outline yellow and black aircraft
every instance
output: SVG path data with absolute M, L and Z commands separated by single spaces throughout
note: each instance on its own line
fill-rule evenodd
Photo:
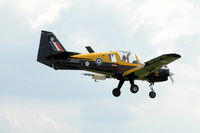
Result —
M 104 80 L 107 78 L 113 78 L 119 80 L 118 87 L 112 90 L 113 95 L 117 97 L 121 95 L 121 91 L 120 90 L 125 81 L 130 81 L 130 91 L 133 93 L 138 93 L 139 87 L 133 82 L 136 80 L 142 80 L 150 82 L 150 88 L 151 90 L 149 94 L 150 98 L 155 98 L 156 94 L 153 88 L 154 82 L 160 82 L 167 81 L 169 76 L 173 82 L 172 76 L 174 74 L 170 72 L 166 65 L 182 57 L 178 54 L 173 53 L 171 54 L 165 54 L 150 60 L 146 62 L 142 62 L 138 57 L 130 52 L 124 51 L 116 51 L 99 53 L 95 53 L 93 49 L 89 46 L 85 46 L 89 53 L 85 54 L 81 54 L 77 52 L 72 52 L 68 51 L 64 48 L 56 37 L 52 32 L 45 31 L 41 31 L 41 35 L 37 60 L 39 62 L 55 69 L 56 70 L 83 70 L 91 72 L 94 72 L 94 74 L 90 73 L 83 74 L 87 76 L 92 76 L 93 79 L 98 80 Z

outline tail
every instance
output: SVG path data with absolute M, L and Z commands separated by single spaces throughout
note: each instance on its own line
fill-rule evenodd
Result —
M 76 52 L 70 52 L 66 51 L 64 47 L 61 44 L 54 34 L 51 32 L 45 31 L 41 31 L 41 36 L 39 45 L 39 49 L 37 59 L 37 61 L 50 67 L 56 67 L 58 68 L 57 60 L 64 60 L 70 56 L 80 54 Z

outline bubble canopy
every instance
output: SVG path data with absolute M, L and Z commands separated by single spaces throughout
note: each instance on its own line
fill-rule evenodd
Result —
M 137 58 L 136 54 L 132 53 L 134 52 L 126 51 L 117 51 L 120 57 L 122 62 L 132 63 L 135 64 L 139 64 L 139 63 L 144 65 L 144 62 L 138 59 Z

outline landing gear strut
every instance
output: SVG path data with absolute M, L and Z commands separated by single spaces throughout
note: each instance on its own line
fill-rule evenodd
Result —
M 121 95 L 121 91 L 120 90 L 125 81 L 126 80 L 122 79 L 119 81 L 118 87 L 114 89 L 113 89 L 112 93 L 115 97 L 119 97 Z
M 133 93 L 137 93 L 139 91 L 139 87 L 135 84 L 134 85 L 134 80 L 129 80 L 130 84 L 131 84 L 130 91 Z
M 154 83 L 151 83 L 149 87 L 150 87 L 151 91 L 149 93 L 150 98 L 155 98 L 156 97 L 156 93 L 153 88 Z
M 120 79 L 119 83 L 117 88 L 113 89 L 112 93 L 115 97 L 119 97 L 121 95 L 121 91 L 120 90 L 125 81 L 125 79 Z M 139 89 L 139 88 L 135 83 L 134 85 L 134 80 L 132 80 L 130 79 L 129 81 L 131 85 L 130 90 L 132 93 L 137 93 Z

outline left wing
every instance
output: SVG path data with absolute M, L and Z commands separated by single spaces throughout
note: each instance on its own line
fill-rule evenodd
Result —
M 172 62 L 182 57 L 178 54 L 165 54 L 163 55 L 162 55 L 153 59 L 149 60 L 150 61 L 145 62 L 145 66 L 142 68 L 138 70 L 133 70 L 134 71 L 125 75 L 123 74 L 123 76 L 126 76 L 130 74 L 133 74 L 139 78 L 141 78 L 145 77 L 150 74 Z M 128 73 L 127 72 L 127 70 L 126 72 L 123 73 Z M 129 70 L 128 71 L 130 71 L 133 69 Z

